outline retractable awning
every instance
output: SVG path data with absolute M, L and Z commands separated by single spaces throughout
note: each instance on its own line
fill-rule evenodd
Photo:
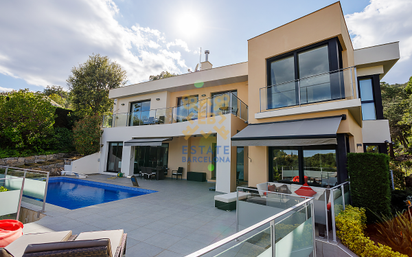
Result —
M 347 118 L 344 116 L 333 116 L 335 117 L 330 117 L 311 119 L 286 121 L 269 123 L 255 124 L 251 124 L 241 131 L 232 137 L 232 146 L 300 146 L 337 144 L 336 136 L 341 120 Z
M 134 139 L 127 141 L 124 142 L 124 146 L 161 146 L 164 141 L 171 140 L 171 138 L 144 138 L 142 139 Z

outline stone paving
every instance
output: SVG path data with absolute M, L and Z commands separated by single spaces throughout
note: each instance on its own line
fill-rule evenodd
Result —
M 46 207 L 46 217 L 34 223 L 30 223 L 25 232 L 38 229 L 40 226 L 44 230 L 50 229 L 55 231 L 72 230 L 74 234 L 87 231 L 93 231 L 117 229 L 124 229 L 128 235 L 126 256 L 143 256 L 147 257 L 156 256 L 184 256 L 235 233 L 236 211 L 223 211 L 214 207 L 214 196 L 219 193 L 209 190 L 211 183 L 169 179 L 163 180 L 151 180 L 137 179 L 141 188 L 159 191 L 154 193 L 82 208 L 75 210 L 70 210 L 49 204 Z M 91 175 L 85 180 L 90 180 L 128 186 L 132 186 L 131 180 L 126 178 L 107 179 L 110 176 L 100 175 Z

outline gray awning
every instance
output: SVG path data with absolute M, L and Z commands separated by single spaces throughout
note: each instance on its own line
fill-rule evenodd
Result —
M 337 144 L 336 136 L 338 128 L 342 119 L 342 116 L 334 116 L 336 117 L 331 117 L 311 119 L 286 121 L 260 124 L 251 124 L 241 131 L 232 137 L 232 146 L 296 146 L 319 145 Z
M 134 139 L 127 141 L 124 142 L 124 146 L 161 146 L 164 141 L 171 140 L 171 138 L 144 138 L 142 139 Z

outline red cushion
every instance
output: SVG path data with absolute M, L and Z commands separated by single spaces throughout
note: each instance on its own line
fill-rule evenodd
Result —
M 311 197 L 316 194 L 318 193 L 315 191 L 310 187 L 309 187 L 307 183 L 306 183 L 297 190 L 295 192 L 297 195 Z

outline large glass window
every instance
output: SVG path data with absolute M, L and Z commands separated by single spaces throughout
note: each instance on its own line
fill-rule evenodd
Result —
M 136 145 L 135 150 L 134 173 L 137 173 L 140 169 L 140 167 L 150 167 L 154 168 L 159 167 L 167 167 L 168 163 L 168 148 L 169 144 L 163 142 L 162 146 L 155 147 L 151 146 L 137 146 Z
M 376 114 L 374 98 L 373 89 L 372 78 L 367 78 L 365 79 L 360 79 L 359 82 L 359 88 L 361 100 L 362 110 L 362 114 L 363 120 L 376 120 Z
M 337 176 L 336 153 L 336 149 L 317 149 L 315 150 L 303 150 L 303 157 L 304 163 L 303 167 L 304 173 L 304 178 L 308 184 L 315 185 L 324 186 L 328 185 L 333 186 L 337 183 Z
M 244 173 L 244 147 L 237 147 L 236 156 L 236 176 L 237 186 L 241 186 L 245 180 Z
M 146 100 L 146 101 L 135 102 L 131 104 L 130 117 L 130 126 L 146 125 L 150 123 L 154 123 L 154 117 L 150 117 L 150 100 Z
M 299 163 L 298 154 L 299 156 L 298 150 L 288 149 L 280 149 L 273 148 L 271 151 L 271 160 L 273 169 L 272 171 L 273 177 L 273 181 L 292 182 L 299 182 Z
M 269 166 L 271 170 L 271 173 L 269 177 L 270 181 L 276 181 L 290 183 L 296 183 L 303 184 L 304 182 L 314 186 L 334 186 L 337 182 L 337 171 L 336 150 L 336 146 L 321 146 L 317 147 L 297 147 L 291 148 L 287 147 L 281 148 L 270 147 L 269 150 L 270 161 Z
M 267 62 L 268 83 L 267 94 L 268 109 L 312 103 L 344 98 L 344 88 L 342 74 L 339 72 L 333 72 L 340 69 L 342 65 L 341 60 L 340 48 L 337 38 L 319 44 L 294 51 L 283 56 L 271 58 Z
M 329 71 L 329 63 L 328 48 L 326 45 L 303 52 L 298 54 L 299 72 L 300 81 L 300 85 L 301 103 L 309 103 L 323 101 L 331 99 L 331 91 Z
M 287 106 L 295 105 L 297 104 L 296 91 L 295 77 L 294 60 L 294 56 L 289 57 L 274 61 L 271 64 L 271 85 L 268 89 L 268 97 L 269 109 Z
M 122 156 L 123 142 L 110 142 L 109 145 L 109 149 L 107 167 L 107 172 L 113 172 L 117 173 L 121 171 Z
M 237 94 L 236 90 L 232 91 L 229 91 L 216 93 L 212 93 L 212 112 L 214 116 L 230 113 L 234 113 L 232 114 L 236 115 L 238 111 Z
M 193 95 L 191 96 L 180 97 L 178 98 L 177 107 L 177 114 L 176 121 L 179 122 L 191 120 L 199 118 L 198 117 L 198 95 Z

